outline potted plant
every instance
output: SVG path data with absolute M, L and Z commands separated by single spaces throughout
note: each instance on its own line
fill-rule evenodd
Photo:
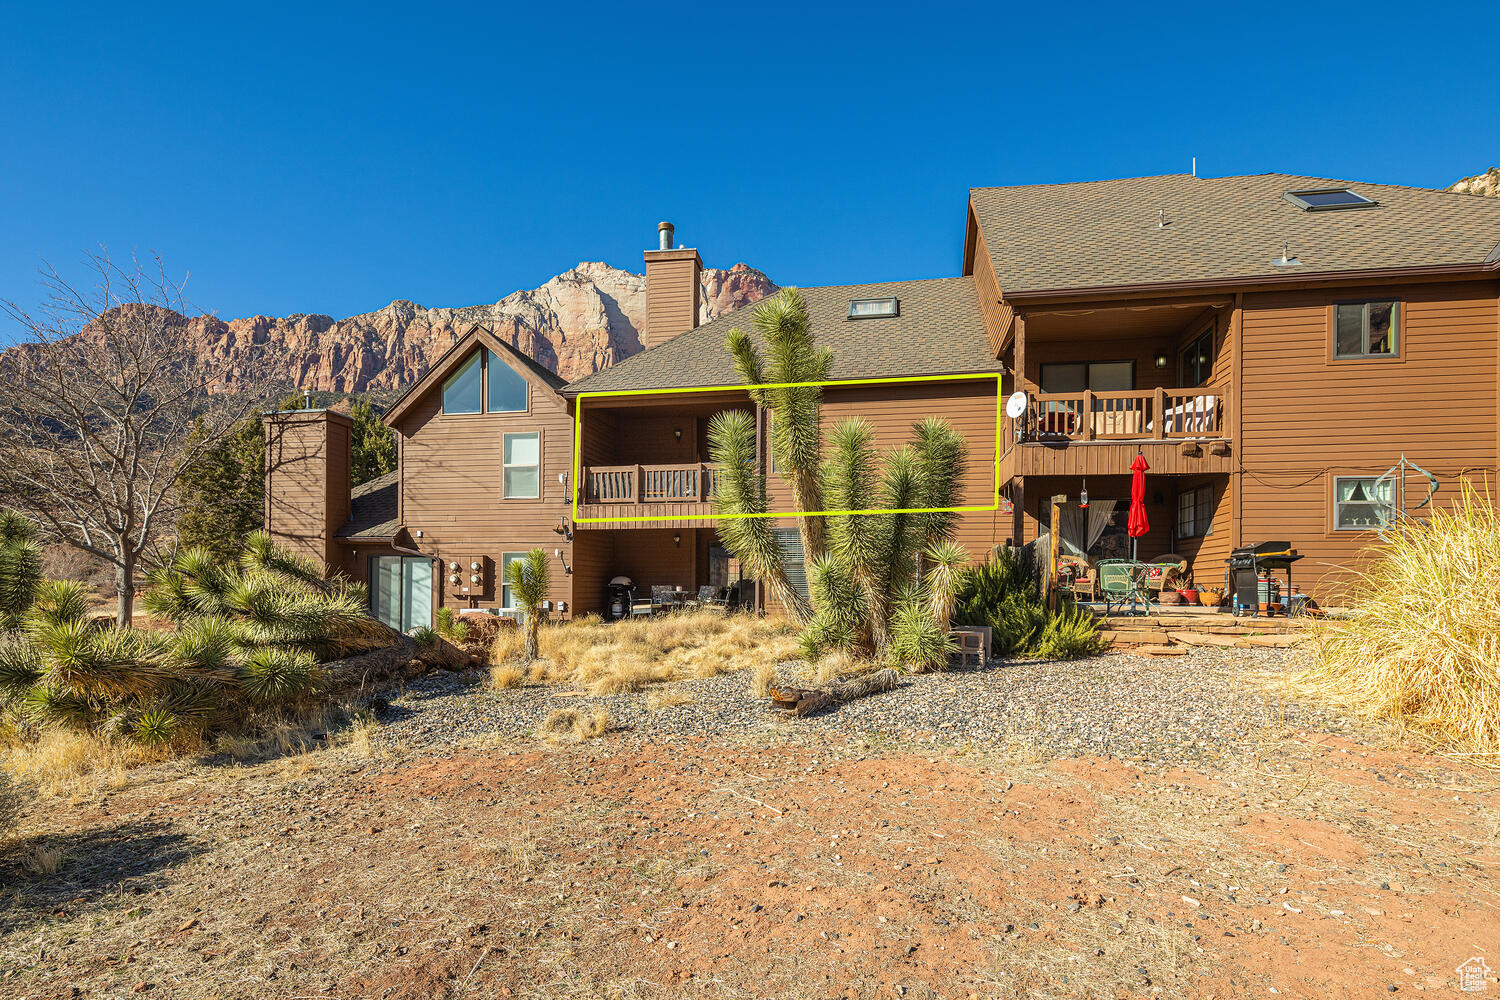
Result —
M 1194 588 L 1190 586 L 1179 589 L 1179 596 L 1184 604 L 1195 605 L 1199 602 L 1199 592 Z
M 1199 591 L 1199 602 L 1202 606 L 1209 607 L 1218 607 L 1222 604 L 1224 596 L 1222 592 L 1209 589 L 1204 589 Z
M 1176 590 L 1164 588 L 1159 595 L 1159 604 L 1166 606 L 1174 606 L 1183 603 L 1183 596 Z

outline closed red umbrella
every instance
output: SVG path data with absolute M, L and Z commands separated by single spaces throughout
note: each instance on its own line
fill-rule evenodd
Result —
M 1138 453 L 1131 466 L 1132 473 L 1131 500 L 1128 517 L 1127 534 L 1134 540 L 1148 533 L 1150 528 L 1145 506 L 1145 472 L 1150 468 L 1143 455 Z M 1132 554 L 1134 558 L 1136 542 L 1132 541 Z

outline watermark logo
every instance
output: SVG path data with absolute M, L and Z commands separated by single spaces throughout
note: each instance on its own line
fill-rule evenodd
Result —
M 1474 957 L 1469 959 L 1457 968 L 1460 990 L 1466 992 L 1481 992 L 1487 989 L 1490 969 L 1482 957 Z

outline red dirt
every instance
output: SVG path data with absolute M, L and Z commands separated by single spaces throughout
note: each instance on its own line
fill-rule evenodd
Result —
M 1338 997 L 1456 989 L 1455 967 L 1473 955 L 1500 969 L 1500 869 L 1493 776 L 1439 768 L 1431 758 L 1323 738 L 1278 744 L 1272 765 L 1148 772 L 1116 760 L 1076 759 L 1029 767 L 973 755 L 916 754 L 854 746 L 637 744 L 611 739 L 560 752 L 524 744 L 375 763 L 329 749 L 308 775 L 281 777 L 275 763 L 228 773 L 205 770 L 60 811 L 56 825 L 76 836 L 150 820 L 184 832 L 202 851 L 166 868 L 143 894 L 117 890 L 55 905 L 56 912 L 0 910 L 7 996 L 71 996 L 137 989 L 152 996 L 486 997 L 491 996 L 1055 996 Z M 46 888 L 36 879 L 18 888 L 22 898 Z

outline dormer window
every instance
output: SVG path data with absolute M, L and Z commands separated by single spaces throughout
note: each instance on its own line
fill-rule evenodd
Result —
M 1312 212 L 1377 207 L 1379 203 L 1347 188 L 1330 188 L 1289 191 L 1284 194 L 1284 199 L 1305 211 Z
M 895 317 L 899 315 L 899 300 L 893 296 L 882 298 L 873 298 L 851 299 L 848 314 L 848 319 L 885 318 Z

